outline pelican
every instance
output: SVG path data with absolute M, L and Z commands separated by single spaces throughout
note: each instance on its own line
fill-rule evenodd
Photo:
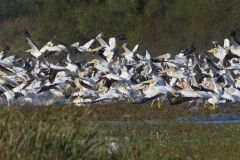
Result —
M 208 52 L 210 53 L 214 53 L 212 54 L 221 61 L 223 61 L 225 57 L 228 53 L 228 50 L 223 47 L 216 42 L 213 41 L 212 43 L 213 43 L 215 47 L 214 48 L 209 50 Z
M 226 100 L 221 98 L 219 98 L 221 97 L 213 93 L 210 93 L 211 96 L 213 96 L 206 101 L 212 105 L 208 107 L 210 110 L 215 110 L 216 108 L 216 104 L 222 103 L 226 103 Z
M 51 52 L 55 52 L 68 53 L 69 51 L 65 45 L 59 44 L 55 46 L 54 45 L 47 48 L 47 51 Z
M 52 41 L 50 41 L 46 43 L 40 50 L 41 53 L 44 53 L 50 48 L 54 45 Z
M 132 51 L 128 49 L 126 45 L 128 44 L 124 43 L 122 46 L 122 48 L 123 48 L 125 52 L 122 54 L 128 62 L 129 63 L 136 61 L 134 59 L 134 55 L 136 52 L 139 46 L 138 44 L 136 45 L 135 46 Z
M 143 90 L 144 96 L 145 94 L 145 99 L 150 99 L 158 97 L 158 104 L 159 109 L 160 107 L 160 99 L 159 97 L 162 97 L 159 95 L 165 95 L 165 96 L 169 94 L 167 93 L 170 93 L 174 95 L 175 90 L 160 77 L 158 77 L 154 75 L 153 75 L 152 79 L 148 81 L 144 82 L 145 83 L 149 83 L 149 85 L 147 89 L 145 90 Z M 153 105 L 154 101 L 154 99 L 153 99 L 151 107 Z
M 124 42 L 122 46 L 118 46 L 118 40 L 126 40 L 126 36 L 122 34 L 114 37 L 110 37 L 107 43 L 102 37 L 102 34 L 97 35 L 95 39 L 90 39 L 87 43 L 80 46 L 80 42 L 74 43 L 71 47 L 77 48 L 79 52 L 92 52 L 94 54 L 86 58 L 82 54 L 78 54 L 78 58 L 74 57 L 74 53 L 67 46 L 49 41 L 40 49 L 33 43 L 28 32 L 26 30 L 25 35 L 26 42 L 31 47 L 28 51 L 33 56 L 17 55 L 8 56 L 9 49 L 7 46 L 0 54 L 0 94 L 2 98 L 1 104 L 10 105 L 14 104 L 25 105 L 23 104 L 39 105 L 62 104 L 74 104 L 79 106 L 88 104 L 101 103 L 143 103 L 148 101 L 152 101 L 151 108 L 157 100 L 157 104 L 160 109 L 162 101 L 166 101 L 173 105 L 181 103 L 188 102 L 192 105 L 205 102 L 210 105 L 208 109 L 215 109 L 219 103 L 234 102 L 240 102 L 240 44 L 237 40 L 235 31 L 229 37 L 224 39 L 224 44 L 221 45 L 214 41 L 214 48 L 208 51 L 216 58 L 211 58 L 206 55 L 192 54 L 196 52 L 196 46 L 192 45 L 187 49 L 182 50 L 175 56 L 171 56 L 170 52 L 154 58 L 147 49 L 144 56 L 137 52 L 140 45 L 135 45 L 131 51 Z M 47 57 L 51 55 L 58 55 L 58 53 L 63 53 L 59 62 L 52 61 Z M 100 47 L 94 48 L 92 46 L 95 41 L 99 42 Z M 119 51 L 120 47 L 124 51 L 121 55 Z M 62 57 L 66 54 L 66 58 Z
M 234 31 L 233 31 L 230 36 L 229 40 L 231 45 L 229 48 L 231 52 L 239 57 L 240 57 L 240 43 L 238 41 L 236 36 L 236 32 Z
M 90 52 L 94 51 L 90 48 L 93 43 L 94 43 L 95 39 L 92 39 L 85 44 L 81 46 L 80 47 L 80 43 L 78 42 L 75 43 L 70 46 L 74 47 L 78 49 L 78 51 L 83 52 Z
M 26 43 L 32 48 L 29 50 L 25 52 L 30 52 L 32 56 L 36 57 L 34 58 L 39 58 L 42 54 L 39 49 L 37 45 L 33 43 L 31 39 L 30 38 L 29 39 L 30 35 L 28 31 L 25 31 L 25 35 Z
M 107 73 L 111 72 L 112 68 L 109 64 L 109 62 L 108 64 L 105 60 L 99 59 L 94 59 L 89 62 L 88 63 L 89 65 L 93 64 L 95 68 L 101 72 L 106 73 Z
M 105 52 L 104 50 L 103 54 L 106 58 L 108 62 L 111 62 L 113 57 L 115 53 L 115 50 L 117 46 L 116 42 L 118 41 L 116 40 L 126 40 L 126 36 L 124 34 L 118 35 L 119 36 L 109 38 L 109 42 L 107 43 L 104 39 L 103 41 L 102 34 L 101 32 L 96 38 L 96 39 L 100 44 L 102 48 L 105 48 Z

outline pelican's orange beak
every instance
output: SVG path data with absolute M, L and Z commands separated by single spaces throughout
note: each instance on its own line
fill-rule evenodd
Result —
M 98 47 L 90 50 L 92 51 L 90 52 L 96 52 L 100 50 L 101 48 L 102 47 Z
M 208 53 L 211 53 L 215 54 L 218 50 L 217 48 L 213 48 L 209 50 L 208 49 Z

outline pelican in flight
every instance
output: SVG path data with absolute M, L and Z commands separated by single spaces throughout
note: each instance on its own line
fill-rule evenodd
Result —
M 32 48 L 29 50 L 25 52 L 30 52 L 30 54 L 36 58 L 39 58 L 42 54 L 39 49 L 39 47 L 35 44 L 34 43 L 30 38 L 30 35 L 28 31 L 25 31 L 25 35 L 26 43 Z
M 92 39 L 85 44 L 81 46 L 80 47 L 80 43 L 78 42 L 75 43 L 70 46 L 74 47 L 78 49 L 78 51 L 83 52 L 90 52 L 94 51 L 90 48 L 93 43 L 94 43 L 95 39 Z
M 228 53 L 228 50 L 227 49 L 223 47 L 219 44 L 217 42 L 213 41 L 212 43 L 213 43 L 215 47 L 214 48 L 209 50 L 208 52 L 210 53 L 214 53 L 212 54 L 221 61 L 223 61 L 225 57 Z
M 128 63 L 134 62 L 135 60 L 134 59 L 134 55 L 136 52 L 139 46 L 138 44 L 136 45 L 135 46 L 131 52 L 131 50 L 127 48 L 127 44 L 125 42 L 122 46 L 123 50 L 125 51 L 122 55 L 124 56 Z
M 105 48 L 105 52 L 104 50 L 103 54 L 106 58 L 108 62 L 111 62 L 113 57 L 115 53 L 115 50 L 117 46 L 117 41 L 120 40 L 126 40 L 126 36 L 123 34 L 121 34 L 115 37 L 111 37 L 109 38 L 109 42 L 107 43 L 102 37 L 102 33 L 100 33 L 96 38 L 96 40 L 100 43 L 101 47 L 101 48 Z
M 237 39 L 235 32 L 232 32 L 229 38 L 225 38 L 223 45 L 213 41 L 214 48 L 208 51 L 214 55 L 209 57 L 207 52 L 199 54 L 194 44 L 188 48 L 182 50 L 173 56 L 169 53 L 154 56 L 147 50 L 144 52 L 138 50 L 139 44 L 135 45 L 133 49 L 129 49 L 127 43 L 119 44 L 118 41 L 122 40 L 126 40 L 126 36 L 122 34 L 111 37 L 106 41 L 103 39 L 102 34 L 97 35 L 95 39 L 91 39 L 81 46 L 79 42 L 70 45 L 80 51 L 86 54 L 76 54 L 69 46 L 62 43 L 57 44 L 54 40 L 47 42 L 41 49 L 36 45 L 31 38 L 30 34 L 26 30 L 25 35 L 26 44 L 30 47 L 29 51 L 32 56 L 21 54 L 8 56 L 9 47 L 5 47 L 0 53 L 0 104 L 9 106 L 15 104 L 24 105 L 28 104 L 33 105 L 72 104 L 79 106 L 91 104 L 120 103 L 140 103 L 151 102 L 150 107 L 157 101 L 158 108 L 161 108 L 161 103 L 166 102 L 172 105 L 183 103 L 187 103 L 199 105 L 201 103 L 207 104 L 209 109 L 216 109 L 218 104 L 230 102 L 235 103 L 240 102 L 240 44 Z M 55 54 L 55 58 L 59 57 L 61 58 L 57 61 L 48 57 Z M 90 52 L 95 54 L 88 55 Z
M 233 54 L 238 56 L 239 58 L 240 56 L 240 44 L 237 38 L 236 33 L 237 32 L 233 31 L 230 36 L 229 40 L 231 45 L 229 48 L 230 50 Z

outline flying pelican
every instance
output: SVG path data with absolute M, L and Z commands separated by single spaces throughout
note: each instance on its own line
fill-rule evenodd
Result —
M 238 40 L 237 41 L 236 33 L 237 32 L 233 31 L 230 36 L 229 40 L 231 45 L 229 48 L 231 52 L 239 57 L 240 57 L 240 44 Z
M 39 47 L 35 44 L 34 43 L 30 38 L 30 35 L 28 31 L 25 31 L 25 35 L 26 43 L 32 48 L 29 50 L 25 52 L 30 52 L 32 56 L 33 55 L 35 58 L 39 58 L 42 54 L 39 49 Z
M 92 52 L 95 54 L 90 58 L 86 58 L 81 55 L 76 59 L 67 46 L 50 41 L 48 42 L 40 49 L 33 43 L 27 30 L 25 36 L 27 44 L 30 46 L 30 52 L 32 56 L 18 55 L 9 56 L 6 54 L 9 50 L 7 46 L 0 54 L 0 94 L 3 99 L 0 103 L 9 105 L 16 104 L 23 105 L 28 103 L 35 105 L 68 104 L 72 103 L 76 105 L 100 103 L 143 103 L 152 100 L 151 107 L 156 100 L 160 109 L 161 101 L 169 101 L 170 104 L 178 104 L 190 101 L 191 105 L 205 102 L 210 105 L 209 109 L 215 109 L 217 104 L 229 102 L 240 102 L 240 44 L 238 42 L 234 31 L 229 38 L 224 39 L 223 46 L 213 41 L 214 48 L 209 51 L 215 58 L 213 59 L 206 55 L 201 55 L 193 54 L 196 50 L 196 46 L 192 45 L 187 49 L 181 50 L 176 56 L 172 57 L 169 53 L 153 58 L 147 49 L 144 56 L 137 52 L 138 44 L 131 50 L 128 48 L 126 43 L 119 47 L 117 41 L 126 39 L 126 35 L 121 35 L 109 38 L 108 43 L 103 39 L 101 34 L 90 40 L 82 46 L 78 43 L 73 44 L 72 47 L 76 47 L 80 52 Z M 52 61 L 47 57 L 51 55 L 56 55 L 61 52 L 61 61 L 57 62 Z M 96 39 L 101 45 L 93 50 L 91 47 Z M 118 55 L 120 47 L 125 51 L 122 55 Z
M 85 44 L 81 46 L 80 45 L 80 44 L 81 43 L 77 42 L 71 45 L 71 46 L 76 48 L 79 50 L 77 51 L 84 52 L 92 52 L 92 49 L 90 48 L 93 43 L 94 43 L 95 39 L 92 39 Z
M 113 57 L 115 53 L 115 50 L 117 46 L 116 42 L 119 40 L 126 40 L 126 36 L 123 34 L 119 35 L 115 37 L 111 37 L 109 38 L 109 42 L 107 43 L 104 39 L 103 41 L 102 34 L 101 32 L 96 38 L 96 39 L 100 44 L 102 49 L 104 46 L 105 50 L 103 53 L 103 54 L 106 58 L 108 62 L 111 62 Z
M 128 62 L 129 63 L 136 61 L 134 59 L 134 55 L 136 52 L 139 46 L 138 44 L 136 45 L 135 46 L 132 51 L 128 49 L 126 45 L 128 44 L 124 43 L 122 46 L 122 48 L 123 48 L 125 52 L 122 54 Z
M 221 61 L 223 61 L 225 57 L 228 53 L 228 50 L 223 47 L 216 42 L 212 41 L 212 43 L 213 43 L 215 47 L 214 48 L 209 50 L 208 52 L 210 53 L 214 53 L 212 54 Z
M 99 58 L 100 59 L 94 59 L 89 62 L 88 61 L 88 65 L 89 65 L 93 64 L 95 68 L 99 71 L 104 73 L 108 73 L 111 72 L 112 68 L 109 64 L 109 63 L 106 62 L 106 61 Z

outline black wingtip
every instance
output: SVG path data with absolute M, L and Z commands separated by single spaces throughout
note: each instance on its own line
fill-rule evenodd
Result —
M 215 48 L 216 47 L 219 45 L 219 42 L 215 41 L 212 41 L 212 42 Z
M 119 40 L 127 40 L 127 36 L 124 34 L 119 34 L 121 35 L 117 35 L 115 38 Z
M 191 44 L 191 47 L 190 47 L 193 52 L 197 51 L 197 48 L 195 44 Z
M 25 37 L 30 37 L 30 32 L 29 34 L 28 30 L 25 30 L 24 35 L 25 33 Z
M 230 38 L 229 39 L 233 41 L 238 41 L 237 38 L 236 34 L 237 36 L 236 31 L 231 31 L 230 36 Z
M 230 36 L 235 37 L 236 37 L 236 31 L 231 31 Z
M 181 50 L 181 52 L 185 54 L 186 55 L 192 54 L 192 53 L 196 52 L 197 49 L 195 44 L 193 44 L 189 47 L 191 48 Z
M 4 47 L 4 52 L 7 53 L 10 49 L 10 47 L 8 45 Z
M 103 54 L 106 48 L 104 47 L 103 47 L 98 50 L 98 54 Z
M 108 60 L 106 58 L 103 54 L 105 50 L 105 47 L 102 47 L 102 48 L 98 50 L 98 55 L 106 61 Z
M 230 42 L 234 41 L 239 44 L 240 44 L 240 42 L 238 40 L 237 36 L 236 31 L 232 31 L 229 38 Z

